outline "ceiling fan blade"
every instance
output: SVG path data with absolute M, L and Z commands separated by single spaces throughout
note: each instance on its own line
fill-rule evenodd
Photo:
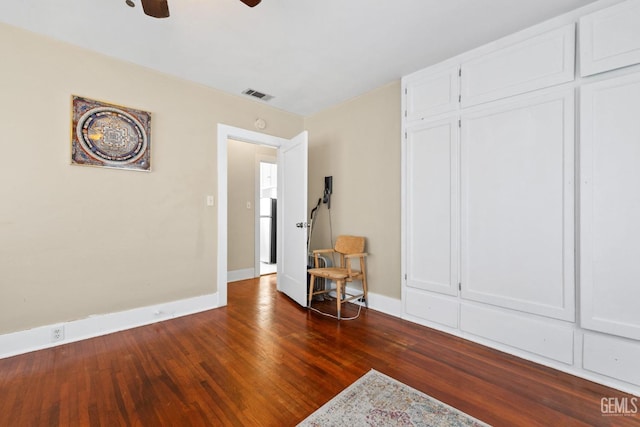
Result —
M 260 0 L 239 0 L 241 1 L 245 4 L 250 7 L 254 7 L 260 3 L 262 1 Z
M 159 18 L 165 18 L 169 16 L 168 0 L 141 0 L 142 6 L 145 14 L 152 17 Z

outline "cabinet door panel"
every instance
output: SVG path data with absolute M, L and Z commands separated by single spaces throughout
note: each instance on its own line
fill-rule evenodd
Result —
M 574 320 L 574 234 L 573 183 L 574 137 L 573 128 L 574 118 L 573 91 L 564 91 L 540 96 L 520 98 L 518 102 L 502 103 L 490 109 L 483 109 L 463 115 L 461 140 L 462 266 L 462 297 L 468 299 L 531 313 L 566 320 Z
M 407 288 L 406 296 L 404 304 L 405 308 L 405 314 L 430 322 L 434 322 L 452 328 L 458 328 L 459 308 L 459 300 L 448 297 L 437 296 L 429 292 L 425 292 L 417 289 Z
M 440 70 L 417 73 L 404 79 L 405 89 L 405 113 L 407 122 L 423 119 L 427 117 L 456 110 L 458 106 L 459 87 L 458 78 L 459 69 L 457 65 Z
M 615 337 L 592 334 L 588 333 L 584 335 L 583 344 L 584 351 L 583 360 L 583 367 L 588 370 L 640 386 L 640 369 L 638 369 L 638 362 L 640 359 L 640 344 L 636 342 L 632 342 Z
M 637 115 L 640 110 L 640 72 L 630 75 L 583 86 L 581 94 L 581 318 L 581 325 L 585 328 L 640 340 L 640 310 L 637 305 L 640 299 L 640 122 Z
M 406 152 L 407 184 L 406 242 L 407 248 L 407 286 L 457 296 L 458 288 L 458 205 L 457 201 L 458 123 L 457 117 L 446 120 L 428 123 L 409 129 L 407 133 Z
M 495 51 L 495 52 L 464 62 L 461 67 L 461 84 L 462 106 L 467 107 L 571 81 L 574 79 L 575 29 L 574 23 L 566 26 Z
M 573 330 L 565 325 L 528 315 L 519 314 L 511 311 L 467 303 L 463 303 L 460 308 L 460 327 L 462 331 L 486 338 L 504 344 L 568 364 L 573 364 Z
M 586 76 L 630 65 L 640 63 L 640 1 L 628 1 L 617 5 L 595 12 L 580 19 L 580 76 Z

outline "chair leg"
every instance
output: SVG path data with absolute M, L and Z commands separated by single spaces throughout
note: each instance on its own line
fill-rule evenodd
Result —
M 365 307 L 368 308 L 368 296 L 367 281 L 365 267 L 363 258 L 361 258 L 360 261 L 360 266 L 362 274 L 362 284 L 364 297 Z
M 342 291 L 343 281 L 341 280 L 337 280 L 336 283 L 336 297 L 337 313 L 337 317 L 339 321 L 341 318 L 341 311 L 342 295 Z
M 313 275 L 310 275 L 310 281 L 308 297 L 308 303 L 307 307 L 311 307 L 313 295 L 313 291 L 315 282 L 315 275 L 311 274 Z

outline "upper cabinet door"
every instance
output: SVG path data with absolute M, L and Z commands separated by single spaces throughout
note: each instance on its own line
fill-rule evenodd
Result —
M 587 76 L 602 72 L 635 64 L 640 62 L 640 1 L 631 0 L 587 15 L 580 19 L 580 76 Z
M 462 63 L 461 70 L 461 107 L 466 107 L 571 81 L 574 79 L 575 46 L 575 24 L 570 24 L 563 27 L 525 40 L 497 50 L 489 54 Z
M 416 73 L 407 77 L 403 81 L 405 88 L 405 115 L 407 123 L 417 120 L 422 120 L 430 116 L 453 111 L 458 108 L 459 90 L 459 83 L 458 81 L 459 69 L 458 65 L 438 70 L 428 70 Z
M 580 119 L 581 139 L 580 155 L 581 199 L 580 240 L 581 326 L 585 328 L 639 340 L 640 336 L 640 261 L 640 122 L 637 115 L 640 110 L 640 72 L 583 86 L 581 92 L 581 115 Z

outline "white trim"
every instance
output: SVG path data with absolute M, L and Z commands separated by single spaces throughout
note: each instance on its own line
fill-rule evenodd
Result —
M 400 299 L 392 298 L 387 296 L 369 292 L 368 294 L 369 304 L 369 308 L 401 319 L 402 313 L 402 302 Z
M 398 318 L 402 318 L 402 303 L 401 299 L 392 298 L 384 295 L 368 292 L 368 308 L 393 316 Z M 362 292 L 362 288 L 347 286 L 346 291 L 347 293 L 356 295 Z M 364 306 L 364 303 L 357 300 L 353 300 L 352 303 Z
M 285 139 L 240 128 L 233 127 L 219 123 L 217 127 L 217 178 L 218 186 L 217 190 L 218 194 L 218 222 L 217 229 L 218 233 L 217 244 L 217 285 L 218 297 L 220 306 L 227 306 L 227 242 L 228 238 L 227 221 L 227 196 L 228 174 L 227 143 L 228 139 L 232 139 L 244 142 L 267 145 L 278 148 L 286 141 Z
M 249 279 L 256 277 L 256 272 L 254 268 L 246 268 L 238 270 L 228 271 L 227 276 L 227 283 L 232 282 Z
M 0 335 L 0 359 L 78 341 L 163 321 L 220 307 L 218 293 L 205 295 L 118 312 L 98 315 L 93 315 L 83 319 L 43 326 L 23 331 Z M 52 328 L 63 327 L 63 340 L 51 343 L 51 334 Z

